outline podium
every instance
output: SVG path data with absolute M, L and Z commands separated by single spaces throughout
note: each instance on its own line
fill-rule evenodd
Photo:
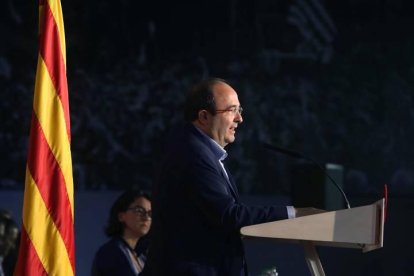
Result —
M 385 214 L 385 199 L 381 199 L 373 204 L 359 207 L 321 213 L 289 219 L 265 223 L 242 227 L 240 231 L 243 236 L 296 241 L 302 243 L 304 247 L 306 260 L 309 268 L 313 276 L 324 276 L 325 273 L 316 250 L 315 246 L 343 247 L 360 249 L 364 252 L 366 252 L 383 247 L 384 224 Z

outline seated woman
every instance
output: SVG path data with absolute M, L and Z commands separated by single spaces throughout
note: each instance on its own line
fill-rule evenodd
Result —
M 125 276 L 134 276 L 139 275 L 143 268 L 146 260 L 147 240 L 146 235 L 151 227 L 151 203 L 149 194 L 137 191 L 126 191 L 117 198 L 111 208 L 108 223 L 105 230 L 106 235 L 111 238 L 110 240 L 100 247 L 95 256 L 92 267 L 92 276 L 114 275 Z

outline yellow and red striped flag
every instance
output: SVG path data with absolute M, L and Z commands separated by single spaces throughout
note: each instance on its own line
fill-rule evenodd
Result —
M 22 217 L 22 228 L 18 259 L 14 275 L 18 276 L 37 275 L 75 275 L 74 214 L 74 197 L 70 140 L 71 135 L 70 129 L 69 105 L 66 72 L 66 54 L 63 18 L 60 0 L 39 0 L 39 50 L 29 143 Z

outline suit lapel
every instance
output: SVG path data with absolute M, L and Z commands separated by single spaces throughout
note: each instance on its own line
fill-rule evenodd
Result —
M 236 199 L 239 199 L 239 196 L 237 187 L 233 178 L 231 174 L 228 171 L 229 181 L 228 181 L 230 184 L 230 186 L 233 192 Z
M 232 176 L 231 175 L 228 170 L 226 170 L 227 174 L 227 177 L 226 174 L 222 169 L 221 172 L 222 175 L 225 179 L 228 184 L 229 187 L 231 192 L 235 198 L 236 199 L 238 200 L 239 198 L 238 191 Z M 220 167 L 221 169 L 221 165 L 219 165 Z

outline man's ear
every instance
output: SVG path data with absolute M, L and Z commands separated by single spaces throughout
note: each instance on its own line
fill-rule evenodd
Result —
M 207 122 L 209 114 L 208 113 L 206 110 L 200 110 L 198 113 L 198 119 L 201 124 L 205 124 Z

